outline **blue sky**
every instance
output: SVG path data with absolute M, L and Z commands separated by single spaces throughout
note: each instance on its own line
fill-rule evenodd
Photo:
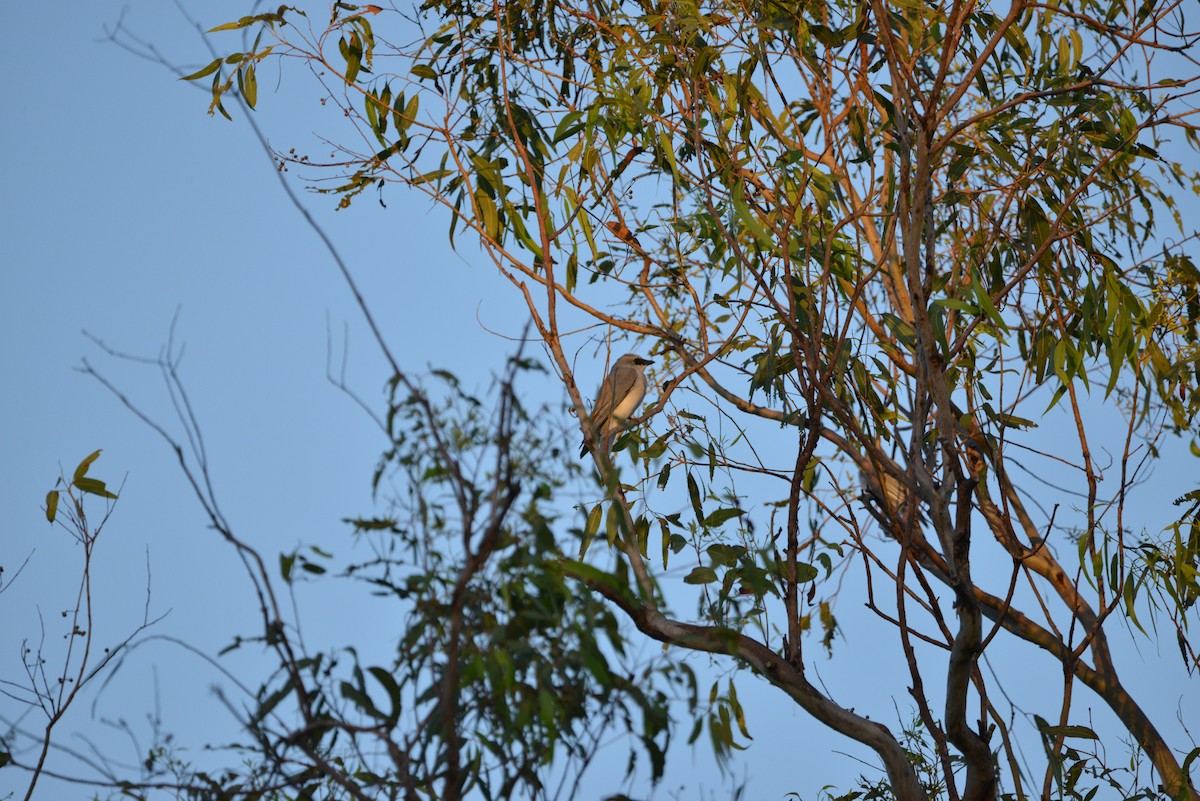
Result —
M 40 507 L 55 478 L 97 447 L 105 449 L 92 474 L 124 488 L 93 567 L 99 641 L 114 642 L 142 621 L 150 578 L 150 616 L 169 613 L 153 632 L 180 638 L 213 655 L 249 626 L 254 604 L 239 562 L 210 529 L 165 444 L 93 380 L 75 369 L 85 357 L 155 418 L 173 425 L 170 401 L 155 369 L 110 358 L 83 331 L 124 352 L 155 357 L 171 331 L 184 350 L 180 371 L 204 432 L 217 495 L 238 531 L 269 557 L 303 543 L 349 544 L 342 518 L 371 511 L 370 476 L 385 442 L 371 420 L 326 378 L 328 351 L 347 356 L 346 379 L 367 401 L 381 407 L 387 371 L 335 266 L 282 193 L 273 169 L 244 123 L 205 116 L 206 98 L 165 71 L 102 40 L 124 9 L 126 26 L 184 65 L 209 61 L 203 42 L 170 3 L 101 1 L 74 4 L 51 23 L 35 4 L 6 4 L 0 14 L 8 40 L 0 55 L 6 80 L 0 138 L 5 177 L 0 194 L 0 326 L 2 374 L 0 429 L 0 561 L 8 587 L 0 597 L 0 678 L 19 677 L 18 644 L 45 629 L 50 654 L 63 633 L 60 611 L 72 607 L 80 553 L 66 534 L 47 525 Z M 419 197 L 392 192 L 384 210 L 368 192 L 342 213 L 328 197 L 309 195 L 303 199 L 342 250 L 404 368 L 419 372 L 432 365 L 455 370 L 472 386 L 486 386 L 525 323 L 508 285 L 466 247 L 456 254 L 445 245 L 446 220 Z M 812 799 L 821 785 L 875 771 L 835 752 L 862 753 L 809 721 L 777 693 L 745 677 L 738 682 L 755 741 L 734 767 L 735 778 L 750 780 L 749 798 L 779 798 L 792 789 Z M 194 747 L 230 734 L 229 720 L 206 689 L 219 678 L 199 660 L 164 642 L 142 649 L 96 706 L 94 716 L 141 725 L 159 703 L 164 724 Z M 1122 653 L 1130 686 L 1144 685 L 1154 719 L 1168 722 L 1200 707 L 1195 681 L 1187 683 L 1171 642 L 1161 650 L 1146 640 Z M 314 640 L 341 635 L 385 659 L 396 633 L 341 597 L 299 594 L 308 633 Z M 314 110 L 288 98 L 299 76 L 263 74 L 258 119 L 276 146 L 313 145 Z M 856 669 L 822 676 L 834 687 L 850 688 L 902 667 L 879 662 L 869 625 L 839 648 Z M 683 748 L 658 797 L 681 785 L 721 784 L 703 738 L 694 753 Z M 1169 500 L 1194 486 L 1195 462 L 1182 460 L 1165 470 L 1148 503 L 1165 523 Z M 1057 686 L 1053 664 L 998 643 L 992 659 L 1029 658 L 1027 692 Z M 93 720 L 90 696 L 63 722 L 60 737 L 78 747 L 75 731 L 111 732 Z M 874 697 L 864 702 L 892 723 L 897 684 L 868 681 Z M 202 23 L 209 27 L 247 13 L 244 3 L 203 3 Z M 256 685 L 263 661 L 252 652 L 238 652 L 224 663 Z M 0 770 L 0 800 L 24 785 L 23 775 Z M 548 383 L 529 392 L 555 403 L 560 391 Z M 88 798 L 83 790 L 57 788 L 53 798 Z M 647 798 L 650 788 L 635 785 L 629 795 Z M 11 717 L 15 707 L 0 697 L 0 711 Z M 1095 701 L 1079 700 L 1081 719 Z
M 176 315 L 175 338 L 185 349 L 180 370 L 205 435 L 218 497 L 236 528 L 269 557 L 308 541 L 349 542 L 342 518 L 372 511 L 370 476 L 386 443 L 369 418 L 325 378 L 330 331 L 337 366 L 348 353 L 347 381 L 380 409 L 387 372 L 335 266 L 281 192 L 273 169 L 244 124 L 206 116 L 206 97 L 164 70 L 103 41 L 105 28 L 120 19 L 171 57 L 188 64 L 208 61 L 203 43 L 170 3 L 77 3 L 52 26 L 34 8 L 8 4 L 0 14 L 10 39 L 0 56 L 6 69 L 25 76 L 5 88 L 5 188 L 0 191 L 3 365 L 0 506 L 7 516 L 2 546 L 6 583 L 28 556 L 27 567 L 0 598 L 0 678 L 19 677 L 18 643 L 39 637 L 39 609 L 51 648 L 62 632 L 59 611 L 72 607 L 80 554 L 66 533 L 49 528 L 39 507 L 57 477 L 97 447 L 105 451 L 91 472 L 114 486 L 124 482 L 121 501 L 96 551 L 96 639 L 112 643 L 141 622 L 150 565 L 152 615 L 170 613 L 153 631 L 179 637 L 212 654 L 246 631 L 255 607 L 240 563 L 209 529 L 167 446 L 92 379 L 75 370 L 85 356 L 152 416 L 179 432 L 161 379 L 154 369 L 107 357 L 83 331 L 126 353 L 154 357 L 163 348 Z M 366 198 L 349 212 L 333 213 L 334 200 L 306 199 L 353 264 L 386 334 L 407 369 L 463 365 L 465 353 L 484 357 L 490 367 L 467 379 L 483 384 L 511 346 L 482 330 L 476 317 L 519 333 L 489 296 L 498 286 L 490 271 L 460 259 L 444 246 L 445 222 L 394 197 L 386 210 Z M 165 724 L 196 746 L 228 732 L 228 718 L 213 706 L 207 688 L 217 677 L 194 660 L 163 644 L 149 648 L 98 708 L 98 714 L 141 723 L 156 701 L 149 689 L 157 662 Z M 306 617 L 313 636 L 360 618 L 320 610 Z M 237 3 L 209 3 L 201 20 L 210 27 L 246 11 Z M 64 737 L 91 715 L 84 703 L 63 724 Z M 261 119 L 268 129 L 297 122 L 267 109 Z M 0 799 L 23 779 L 0 770 Z M 453 292 L 463 303 L 413 302 Z

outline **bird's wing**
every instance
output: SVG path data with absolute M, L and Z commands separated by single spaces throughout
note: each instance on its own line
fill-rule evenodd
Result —
M 615 368 L 603 381 L 591 410 L 591 417 L 593 424 L 600 428 L 611 414 L 613 406 L 613 380 L 615 372 Z

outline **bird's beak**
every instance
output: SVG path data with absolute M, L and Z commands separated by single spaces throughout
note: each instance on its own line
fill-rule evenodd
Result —
M 654 363 L 653 360 L 644 359 L 639 357 L 640 358 L 635 359 L 635 363 L 639 365 L 649 365 Z

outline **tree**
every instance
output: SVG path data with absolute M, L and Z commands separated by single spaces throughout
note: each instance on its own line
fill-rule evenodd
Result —
M 100 537 L 114 511 L 118 497 L 105 482 L 88 473 L 102 453 L 97 449 L 79 463 L 69 479 L 63 473 L 45 497 L 45 520 L 67 531 L 81 549 L 77 592 L 63 604 L 59 617 L 66 633 L 61 636 L 64 643 L 59 649 L 46 641 L 46 620 L 39 619 L 40 636 L 37 641 L 21 640 L 20 655 L 24 675 L 18 680 L 0 679 L 0 693 L 24 706 L 25 713 L 15 720 L 4 720 L 6 730 L 0 738 L 0 768 L 12 762 L 13 741 L 25 738 L 31 745 L 32 762 L 28 767 L 29 780 L 22 798 L 32 799 L 55 739 L 56 730 L 87 687 L 105 674 L 111 664 L 135 638 L 159 621 L 146 614 L 133 631 L 113 646 L 103 647 L 95 639 L 93 612 L 95 608 L 92 589 L 93 563 Z M 32 553 L 6 582 L 0 582 L 0 594 L 11 588 L 29 562 Z M 97 514 L 88 497 L 102 499 L 106 507 Z
M 157 726 L 140 766 L 132 768 L 102 743 L 87 741 L 87 754 L 51 740 L 66 711 L 90 683 L 106 683 L 144 644 L 165 641 L 199 654 L 194 646 L 166 635 L 142 633 L 158 620 L 148 620 L 99 658 L 92 654 L 90 574 L 93 546 L 112 509 L 90 527 L 83 507 L 85 493 L 116 501 L 103 482 L 87 475 L 97 450 L 47 496 L 47 518 L 73 531 L 85 550 L 79 599 L 57 688 L 42 644 L 23 649 L 27 682 L 4 681 L 6 695 L 47 718 L 43 732 L 22 715 L 0 737 L 0 763 L 28 773 L 27 800 L 46 777 L 134 798 L 446 798 L 576 797 L 580 779 L 615 728 L 631 737 L 630 772 L 643 753 L 656 780 L 661 774 L 670 737 L 668 706 L 678 694 L 697 706 L 695 680 L 687 666 L 627 653 L 616 616 L 599 597 L 578 594 L 560 565 L 553 531 L 559 517 L 547 502 L 578 471 L 560 428 L 523 408 L 514 391 L 514 378 L 534 365 L 515 357 L 489 397 L 471 397 L 448 372 L 438 374 L 440 389 L 424 387 L 398 372 L 392 382 L 388 415 L 379 422 L 394 438 L 375 475 L 375 488 L 390 495 L 387 514 L 346 520 L 367 556 L 339 566 L 333 554 L 316 545 L 280 555 L 276 566 L 221 512 L 191 402 L 177 370 L 179 354 L 171 346 L 154 366 L 161 368 L 187 436 L 182 440 L 148 416 L 89 362 L 83 367 L 170 444 L 213 529 L 240 556 L 258 602 L 257 630 L 235 638 L 218 656 L 256 645 L 274 656 L 278 667 L 253 686 L 203 655 L 232 685 L 217 695 L 246 736 L 217 747 L 237 759 L 206 761 Z M 394 612 L 400 633 L 392 662 L 372 665 L 355 647 L 315 648 L 304 638 L 298 610 L 287 599 L 304 583 L 321 579 L 337 567 L 336 578 L 365 588 Z M 77 762 L 75 772 L 47 764 L 47 755 L 57 748 Z M 118 729 L 141 749 L 133 728 L 122 719 Z
M 1198 753 L 1168 739 L 1122 679 L 1109 637 L 1122 626 L 1176 643 L 1189 671 L 1199 665 L 1194 630 L 1200 556 L 1200 490 L 1184 495 L 1176 522 L 1161 534 L 1130 518 L 1140 484 L 1161 450 L 1193 432 L 1200 401 L 1200 278 L 1174 192 L 1198 186 L 1185 158 L 1198 145 L 1189 100 L 1198 80 L 1181 3 L 845 3 L 481 3 L 429 0 L 419 9 L 417 42 L 401 13 L 334 3 L 328 21 L 288 7 L 217 27 L 252 32 L 254 42 L 187 77 L 212 79 L 212 111 L 223 112 L 233 89 L 255 106 L 259 65 L 304 63 L 351 129 L 336 137 L 337 159 L 279 158 L 339 177 L 327 191 L 345 208 L 369 189 L 415 188 L 447 211 L 452 243 L 468 232 L 522 301 L 585 434 L 591 425 L 572 356 L 579 348 L 637 350 L 658 359 L 658 390 L 611 454 L 593 451 L 597 496 L 580 516 L 580 553 L 562 546 L 571 522 L 546 510 L 562 487 L 548 480 L 520 516 L 525 536 L 491 534 L 471 521 L 508 519 L 514 464 L 537 462 L 537 448 L 516 459 L 503 415 L 483 440 L 502 444 L 485 493 L 466 492 L 453 448 L 433 467 L 407 456 L 422 525 L 446 526 L 425 493 L 451 492 L 462 540 L 457 570 L 510 551 L 566 604 L 569 581 L 587 587 L 647 636 L 678 648 L 718 654 L 775 686 L 818 723 L 872 748 L 887 772 L 882 792 L 900 798 L 1086 797 L 1091 783 L 1112 782 L 1128 796 L 1153 797 L 1156 786 L 1123 786 L 1110 765 L 1072 743 L 1098 736 L 1072 715 L 1077 690 L 1094 693 L 1111 711 L 1170 798 L 1196 798 L 1188 769 Z M 855 635 L 837 613 L 840 581 L 858 575 L 870 611 L 890 624 L 908 669 L 916 722 L 908 734 L 871 719 L 811 680 L 812 636 Z M 978 662 L 1000 637 L 1021 642 L 1062 665 L 1061 704 L 1036 716 L 1047 763 L 1041 780 L 1021 769 L 1003 703 Z M 275 760 L 280 742 L 299 749 L 303 772 L 277 771 L 280 783 L 334 782 L 346 796 L 370 797 L 397 774 L 359 776 L 305 736 L 363 736 L 375 725 L 319 716 L 257 741 L 260 754 Z M 483 773 L 450 719 L 475 721 L 448 695 L 418 731 L 435 732 L 426 778 L 398 786 L 455 798 Z M 549 713 L 537 743 L 584 724 L 607 700 L 606 670 L 591 666 L 569 677 L 588 703 Z M 452 588 L 450 639 L 428 644 L 433 672 L 476 669 L 461 647 L 479 630 Z M 283 652 L 280 679 L 260 692 L 261 709 L 293 693 L 302 710 L 323 666 Z M 712 706 L 710 729 L 719 752 L 733 748 L 740 709 L 733 687 Z M 506 755 L 529 716 L 482 725 L 475 747 Z M 392 723 L 361 675 L 340 691 L 366 718 Z M 687 558 L 696 614 L 683 618 L 668 563 Z M 1070 421 L 1069 440 L 1038 426 L 1048 411 Z M 277 615 L 263 614 L 268 643 L 286 649 Z M 508 702 L 503 693 L 481 696 L 480 720 Z M 513 779 L 533 788 L 541 753 Z M 425 436 L 441 430 L 416 392 Z M 627 700 L 653 720 L 657 699 Z M 413 757 L 403 748 L 392 759 L 400 775 Z M 395 521 L 370 518 L 360 528 L 390 530 Z M 1099 419 L 1100 408 L 1122 415 L 1120 428 Z M 580 340 L 587 325 L 603 326 L 604 336 Z M 602 568 L 603 534 L 616 566 Z M 586 615 L 606 616 L 583 594 Z M 658 728 L 642 744 L 655 756 Z M 487 786 L 499 798 L 518 784 Z

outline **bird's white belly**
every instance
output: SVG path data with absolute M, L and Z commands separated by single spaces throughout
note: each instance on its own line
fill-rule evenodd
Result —
M 646 391 L 646 386 L 644 377 L 640 377 L 642 380 L 636 381 L 634 385 L 622 400 L 613 409 L 612 416 L 619 419 L 624 420 L 628 418 L 642 401 Z

